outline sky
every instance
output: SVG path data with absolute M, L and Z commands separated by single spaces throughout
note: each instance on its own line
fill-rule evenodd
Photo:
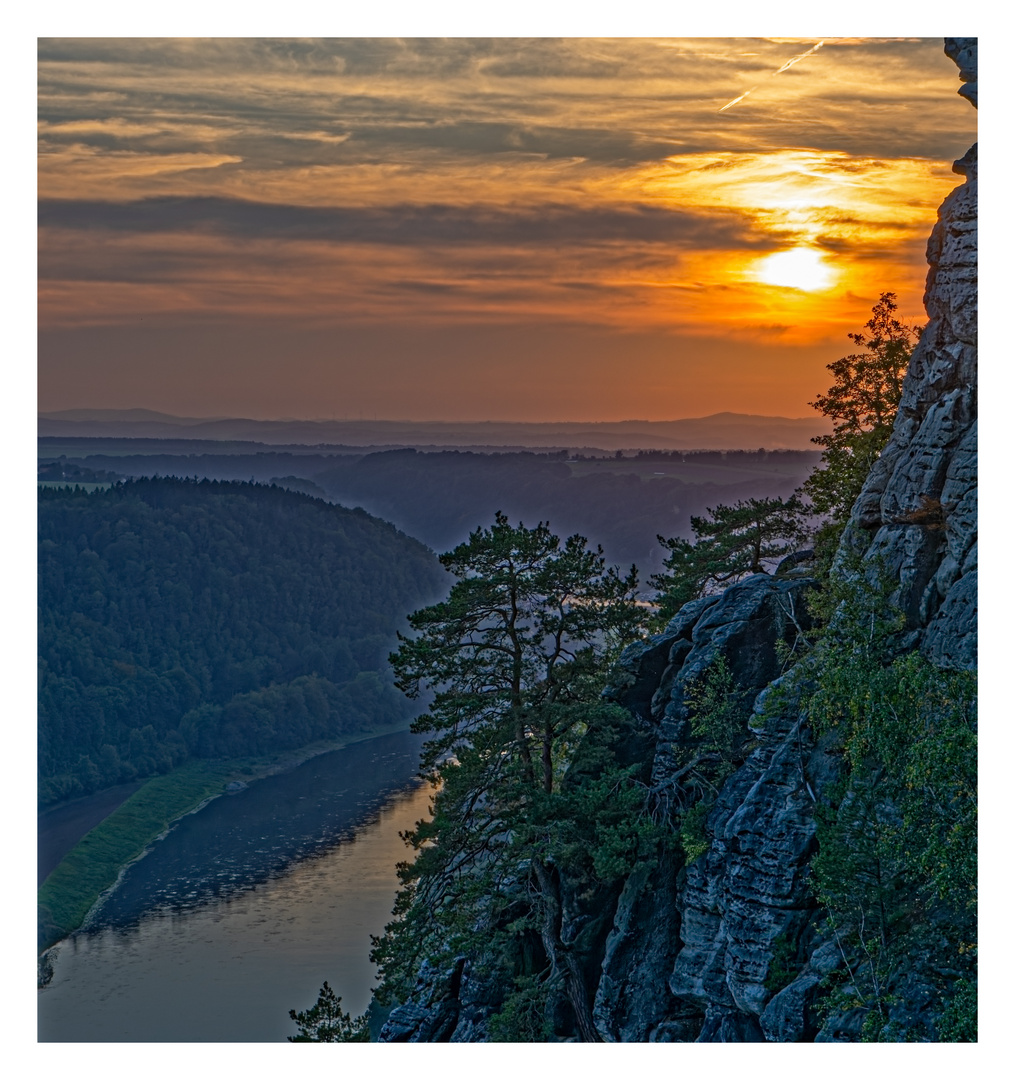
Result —
M 670 419 L 728 411 L 801 417 L 830 381 L 823 367 L 851 348 L 846 333 L 860 329 L 881 292 L 895 291 L 907 321 L 921 322 L 926 241 L 942 198 L 961 181 L 950 166 L 975 139 L 975 119 L 939 38 L 874 40 L 853 38 L 71 39 L 43 38 L 38 48 L 39 409 L 144 407 L 189 416 L 543 420 Z

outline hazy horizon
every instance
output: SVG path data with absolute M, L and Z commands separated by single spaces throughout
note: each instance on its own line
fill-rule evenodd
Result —
M 260 416 L 235 413 L 201 414 L 197 413 L 179 414 L 137 406 L 113 407 L 83 405 L 67 409 L 38 410 L 38 417 L 69 417 L 73 414 L 108 414 L 112 417 L 127 414 L 144 414 L 179 420 L 217 421 L 222 420 L 249 420 L 258 422 L 327 423 L 356 423 L 361 422 L 423 424 L 448 424 L 465 425 L 476 424 L 539 425 L 664 424 L 683 421 L 708 420 L 726 416 L 772 420 L 808 420 L 813 418 L 819 425 L 823 422 L 819 416 L 802 415 L 794 416 L 766 413 L 747 413 L 725 410 L 702 415 L 670 416 L 651 419 L 646 417 L 630 416 L 612 420 L 584 418 L 534 420 L 508 417 L 495 419 L 490 417 L 470 416 L 454 419 L 443 417 L 412 418 L 405 416 L 333 416 L 286 415 Z

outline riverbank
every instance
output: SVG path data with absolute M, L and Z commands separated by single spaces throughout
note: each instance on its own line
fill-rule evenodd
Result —
M 52 871 L 86 834 L 105 819 L 143 785 L 144 780 L 137 780 L 108 788 L 90 795 L 76 798 L 40 812 L 37 817 L 37 887 L 41 886 Z
M 49 875 L 38 890 L 38 951 L 42 953 L 80 927 L 102 894 L 115 885 L 122 871 L 140 856 L 180 818 L 203 807 L 208 801 L 223 794 L 230 783 L 247 783 L 292 769 L 315 756 L 379 736 L 405 730 L 404 724 L 371 729 L 339 740 L 321 741 L 296 750 L 267 756 L 213 761 L 189 761 L 166 775 L 152 778 L 81 839 Z
M 215 799 L 199 813 L 185 816 L 168 835 L 128 869 L 113 894 L 89 918 L 88 927 L 47 952 L 54 974 L 37 998 L 39 1042 L 117 1043 L 278 1042 L 297 1032 L 288 1011 L 312 1006 L 325 979 L 342 999 L 342 1008 L 358 1016 L 367 1009 L 377 979 L 370 957 L 371 941 L 389 921 L 399 883 L 395 865 L 408 856 L 400 835 L 428 815 L 432 791 L 427 784 L 412 783 L 420 738 L 396 733 L 313 758 L 300 767 L 252 784 L 235 796 Z

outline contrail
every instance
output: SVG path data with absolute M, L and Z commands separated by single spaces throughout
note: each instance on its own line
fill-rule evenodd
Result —
M 773 75 L 777 75 L 791 67 L 801 60 L 812 54 L 822 47 L 825 42 L 823 39 L 807 51 L 792 58 L 781 66 Z
M 812 54 L 822 47 L 825 42 L 825 38 L 806 51 L 790 59 L 768 77 L 771 78 L 785 71 L 803 59 Z M 722 107 L 718 112 L 723 112 L 741 101 L 752 92 L 757 89 L 760 84 L 756 84 L 744 93 L 731 101 Z
M 757 87 L 757 85 L 751 88 L 743 94 L 731 101 L 720 109 L 719 112 L 724 111 L 741 101 Z

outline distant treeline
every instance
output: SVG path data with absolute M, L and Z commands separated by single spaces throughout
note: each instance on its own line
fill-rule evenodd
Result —
M 406 613 L 440 595 L 445 576 L 433 555 L 423 545 L 360 510 L 350 510 L 280 488 L 238 483 L 160 479 L 132 481 L 87 494 L 75 488 L 39 489 L 39 796 L 43 805 L 132 778 L 164 772 L 188 757 L 240 756 L 297 747 L 305 743 L 409 718 L 408 701 L 391 686 L 385 661 Z
M 690 518 L 720 503 L 731 504 L 740 499 L 786 497 L 805 479 L 820 457 L 820 451 L 776 450 L 642 450 L 590 455 L 567 450 L 487 453 L 467 450 L 421 451 L 402 449 L 369 453 L 296 453 L 267 449 L 254 453 L 183 453 L 87 454 L 88 440 L 81 440 L 79 464 L 102 475 L 151 476 L 191 476 L 272 483 L 367 510 L 440 552 L 452 548 L 501 509 L 514 522 L 548 521 L 559 536 L 578 533 L 604 548 L 609 563 L 637 564 L 645 578 L 662 568 L 664 552 L 656 540 L 657 535 L 691 537 Z M 658 462 L 669 475 L 647 476 L 645 467 Z
M 637 465 L 638 458 L 609 459 L 574 469 L 558 457 L 528 453 L 490 455 L 467 452 L 418 453 L 410 449 L 376 453 L 357 460 L 341 459 L 312 478 L 331 497 L 348 505 L 359 505 L 441 552 L 463 541 L 477 526 L 491 521 L 499 509 L 514 523 L 548 521 L 557 535 L 579 534 L 603 546 L 608 562 L 626 566 L 636 563 L 646 580 L 649 571 L 661 569 L 664 554 L 656 536 L 691 536 L 690 517 L 703 514 L 707 507 L 753 497 L 788 496 L 806 477 L 819 454 L 795 451 L 790 468 L 766 470 L 760 461 L 748 461 L 752 452 L 745 452 L 743 463 L 757 470 L 756 479 L 737 474 L 736 483 L 723 473 L 740 458 L 724 459 L 718 451 L 684 455 L 690 466 L 687 478 L 664 476 L 645 478 L 627 469 Z M 706 479 L 697 466 L 709 464 L 717 466 Z M 673 461 L 649 451 L 648 461 Z
M 722 463 L 732 465 L 745 465 L 755 463 L 781 463 L 796 465 L 805 470 L 812 467 L 819 455 L 817 451 L 783 450 L 768 450 L 761 448 L 755 450 L 734 449 L 730 450 L 675 450 L 671 451 L 651 449 L 647 450 L 638 450 L 634 456 L 635 460 L 658 461 L 672 461 L 696 464 L 705 463 Z
M 84 466 L 75 461 L 69 461 L 62 455 L 56 460 L 40 460 L 38 467 L 38 481 L 43 482 L 54 482 L 65 481 L 69 483 L 89 483 L 113 481 L 121 478 L 118 473 L 98 470 Z

